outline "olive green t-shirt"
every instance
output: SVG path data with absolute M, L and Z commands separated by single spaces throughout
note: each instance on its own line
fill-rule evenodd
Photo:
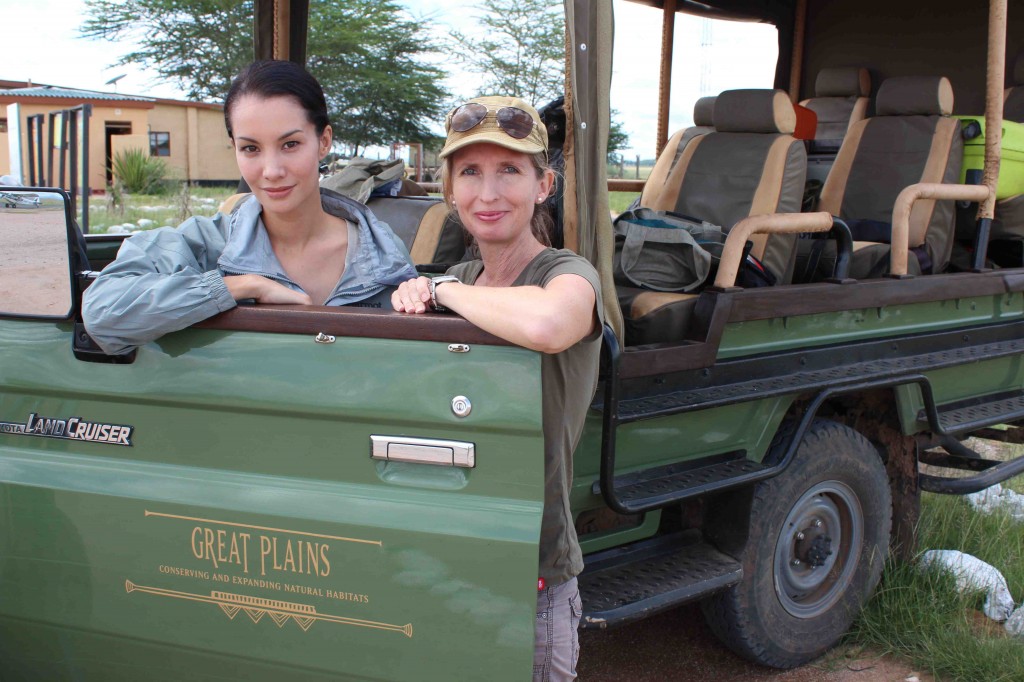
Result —
M 585 418 L 596 389 L 602 333 L 603 313 L 599 275 L 587 260 L 570 251 L 549 248 L 536 255 L 511 286 L 545 286 L 556 276 L 570 274 L 581 276 L 590 283 L 596 294 L 596 311 L 599 323 L 594 331 L 575 345 L 558 354 L 544 354 L 542 358 L 542 410 L 545 451 L 545 498 L 540 540 L 539 574 L 548 585 L 557 585 L 570 579 L 582 571 L 583 561 L 569 504 L 570 489 L 573 478 L 573 453 L 581 437 Z M 447 272 L 472 285 L 484 270 L 482 261 L 477 260 L 455 265 Z

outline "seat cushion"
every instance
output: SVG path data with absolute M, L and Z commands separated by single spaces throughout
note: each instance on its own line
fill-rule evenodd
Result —
M 837 257 L 836 242 L 832 240 L 800 239 L 797 246 L 797 255 L 794 279 L 794 283 L 807 283 L 823 281 L 833 276 Z M 854 241 L 847 277 L 860 280 L 880 278 L 889 273 L 891 248 L 889 244 L 863 241 Z M 923 271 L 914 250 L 908 253 L 908 274 L 920 275 Z
M 627 345 L 632 346 L 679 341 L 685 337 L 699 295 L 656 292 L 633 287 L 617 286 L 618 299 L 623 312 L 625 327 L 625 340 Z
M 435 197 L 390 197 L 371 197 L 367 205 L 377 218 L 388 224 L 406 246 L 415 265 L 459 262 L 465 252 L 465 241 L 462 229 L 450 215 L 446 203 Z
M 922 182 L 957 184 L 963 157 L 963 144 L 958 121 L 943 115 L 880 115 L 852 126 L 821 193 L 819 208 L 845 219 L 890 222 L 895 199 L 906 186 Z M 954 229 L 954 201 L 921 200 L 915 203 L 910 219 L 909 247 L 925 245 L 935 272 L 941 272 L 949 261 L 952 249 Z M 935 92 L 930 99 L 923 92 L 910 92 L 900 99 L 899 93 L 890 90 L 890 108 L 925 109 L 929 107 L 944 108 L 946 104 L 939 79 L 934 79 Z
M 871 87 L 870 75 L 866 69 L 855 67 L 823 68 L 818 74 L 815 85 L 815 97 L 800 103 L 815 112 L 817 119 L 817 125 L 814 142 L 809 148 L 812 153 L 835 154 L 841 145 L 842 140 L 851 124 L 864 119 L 866 115 Z

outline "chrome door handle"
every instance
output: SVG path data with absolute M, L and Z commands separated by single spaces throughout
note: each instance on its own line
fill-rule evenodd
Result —
M 475 467 L 475 443 L 448 440 L 371 435 L 371 458 L 379 460 L 408 462 L 469 468 Z

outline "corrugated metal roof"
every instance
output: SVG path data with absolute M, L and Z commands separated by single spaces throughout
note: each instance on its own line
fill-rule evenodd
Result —
M 0 96 L 13 97 L 42 97 L 58 99 L 78 99 L 122 101 L 155 102 L 153 98 L 142 97 L 70 88 L 50 86 L 34 86 L 32 87 L 0 90 Z

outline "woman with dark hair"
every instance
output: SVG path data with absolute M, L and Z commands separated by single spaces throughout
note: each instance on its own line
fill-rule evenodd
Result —
M 232 83 L 223 111 L 241 175 L 253 192 L 226 215 L 191 218 L 177 228 L 164 228 L 136 234 L 124 242 L 115 261 L 102 271 L 83 297 L 83 317 L 87 331 L 107 353 L 121 353 L 231 308 L 243 300 L 277 304 L 389 306 L 392 288 L 416 274 L 404 245 L 385 224 L 379 222 L 364 205 L 319 187 L 319 162 L 331 149 L 332 135 L 321 85 L 300 64 L 271 60 L 252 63 Z
M 391 300 L 395 311 L 410 313 L 453 310 L 482 329 L 521 346 L 541 352 L 542 406 L 545 459 L 545 496 L 539 543 L 539 575 L 534 648 L 534 681 L 574 680 L 579 647 L 577 632 L 582 608 L 576 577 L 584 567 L 568 499 L 573 476 L 573 457 L 596 386 L 602 333 L 602 308 L 599 275 L 587 260 L 570 251 L 550 248 L 547 211 L 539 210 L 551 191 L 556 178 L 547 161 L 547 132 L 536 110 L 524 101 L 509 97 L 480 97 L 453 109 L 446 121 L 447 139 L 441 152 L 443 192 L 446 202 L 479 248 L 480 259 L 457 264 L 442 277 L 413 279 L 400 285 Z

